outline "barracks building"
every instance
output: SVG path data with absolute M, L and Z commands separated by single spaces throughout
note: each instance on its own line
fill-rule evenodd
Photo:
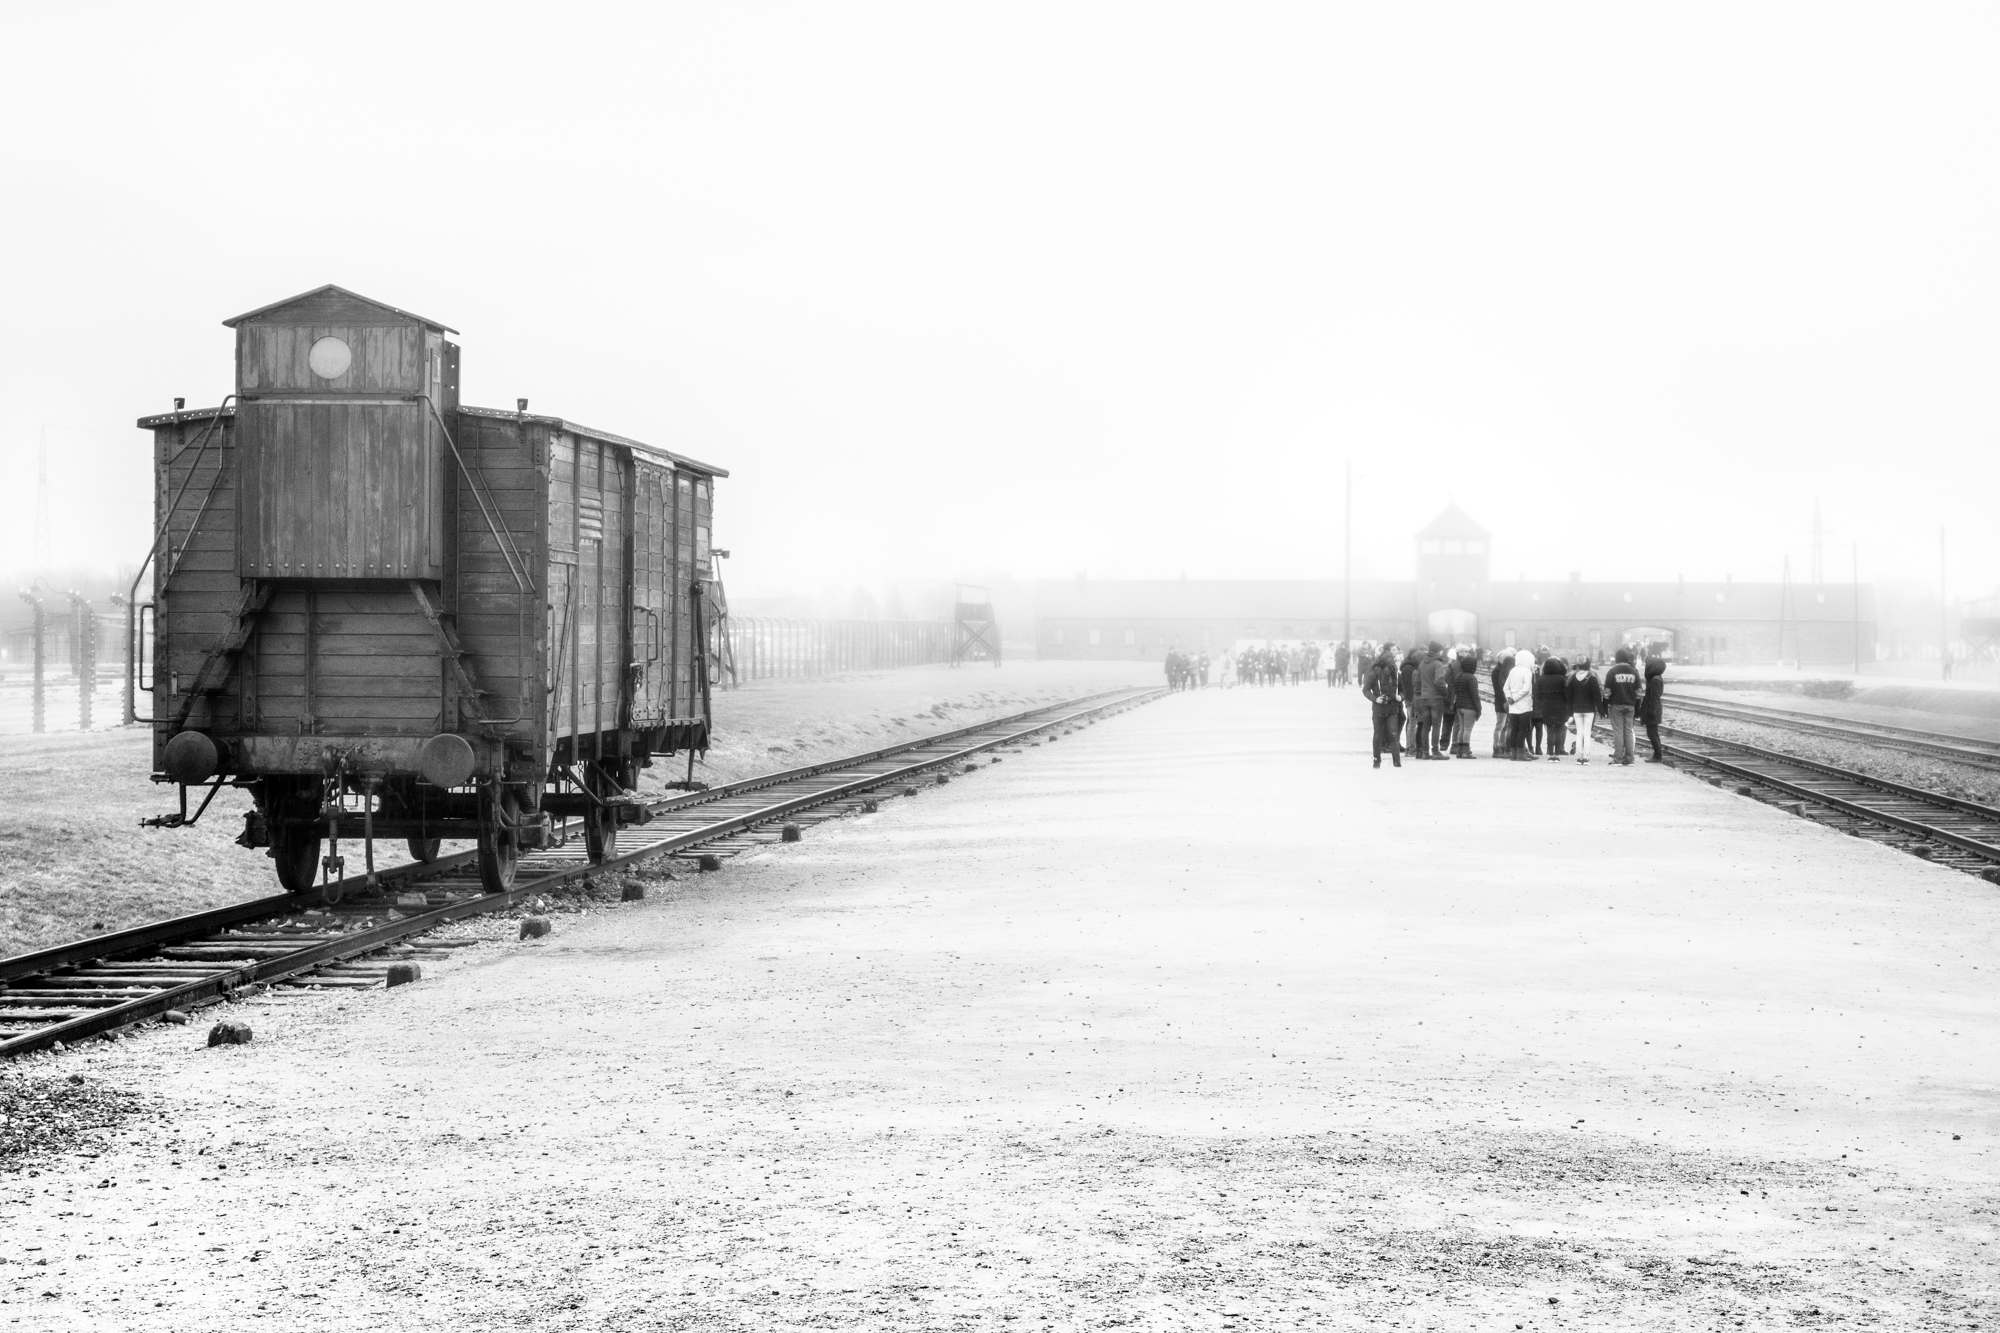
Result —
M 1355 581 L 1351 588 L 1351 634 L 1355 641 L 1471 643 L 1485 649 L 1547 646 L 1565 656 L 1606 657 L 1622 643 L 1661 645 L 1676 661 L 1738 665 L 1791 661 L 1827 665 L 1874 660 L 1876 633 L 1873 592 L 1869 585 L 1791 583 L 1587 582 L 1575 575 L 1561 582 L 1495 581 L 1490 576 L 1490 535 L 1454 504 L 1416 534 L 1414 581 Z M 1037 650 L 1043 658 L 1156 659 L 1173 646 L 1216 654 L 1242 640 L 1311 640 L 1327 645 L 1341 636 L 1345 584 L 1332 581 L 1102 580 L 1042 580 L 1033 585 Z

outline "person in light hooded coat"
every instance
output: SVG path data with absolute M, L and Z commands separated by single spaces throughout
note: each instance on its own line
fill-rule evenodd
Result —
M 1510 731 L 1509 740 L 1509 758 L 1524 761 L 1531 759 L 1527 749 L 1534 705 L 1533 682 L 1537 670 L 1533 653 L 1523 648 L 1515 653 L 1514 664 L 1504 683 Z

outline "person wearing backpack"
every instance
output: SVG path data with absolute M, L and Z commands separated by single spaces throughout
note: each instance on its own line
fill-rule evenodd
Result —
M 1594 737 L 1594 721 L 1604 714 L 1604 697 L 1601 685 L 1586 656 L 1572 671 L 1567 681 L 1568 703 L 1576 724 L 1576 756 L 1579 763 L 1588 763 L 1590 750 Z
M 1630 648 L 1622 647 L 1617 650 L 1614 663 L 1605 674 L 1603 688 L 1612 730 L 1612 764 L 1628 766 L 1633 763 L 1633 725 L 1636 712 L 1642 700 L 1642 678 L 1633 664 L 1633 654 Z

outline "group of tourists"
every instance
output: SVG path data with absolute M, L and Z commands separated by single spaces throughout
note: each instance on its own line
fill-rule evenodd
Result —
M 1223 678 L 1224 685 L 1237 684 L 1256 686 L 1296 685 L 1317 676 L 1322 653 L 1318 643 L 1310 642 L 1304 644 L 1282 645 L 1268 643 L 1262 646 L 1252 645 L 1223 655 Z
M 1191 655 L 1174 646 L 1168 653 L 1165 662 L 1166 674 L 1170 690 L 1205 688 L 1209 684 L 1210 660 L 1206 651 Z
M 1571 758 L 1589 763 L 1596 720 L 1605 718 L 1612 728 L 1612 764 L 1634 763 L 1634 723 L 1642 724 L 1653 751 L 1647 762 L 1665 761 L 1659 733 L 1663 709 L 1665 660 L 1648 656 L 1642 674 L 1631 648 L 1621 648 L 1600 675 L 1586 656 L 1573 666 L 1549 650 L 1500 650 L 1483 670 L 1495 709 L 1492 756 L 1518 761 Z M 1406 751 L 1414 759 L 1471 759 L 1473 728 L 1483 713 L 1482 666 L 1476 651 L 1464 646 L 1450 652 L 1435 641 L 1398 658 L 1395 645 L 1385 645 L 1370 658 L 1361 687 L 1374 719 L 1373 763 L 1379 769 L 1385 752 L 1398 768 Z

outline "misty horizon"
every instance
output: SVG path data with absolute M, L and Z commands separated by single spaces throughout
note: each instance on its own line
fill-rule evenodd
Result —
M 23 201 L 5 222 L 15 263 L 0 452 L 0 569 L 32 566 L 37 452 L 47 430 L 51 564 L 110 571 L 144 555 L 153 495 L 143 414 L 218 403 L 232 381 L 228 317 L 330 281 L 462 329 L 464 401 L 562 416 L 727 467 L 717 515 L 731 593 L 747 599 L 960 578 L 1340 578 L 1344 466 L 1354 463 L 1354 578 L 1407 578 L 1414 530 L 1451 498 L 1494 533 L 1494 578 L 1723 581 L 1808 581 L 1817 502 L 1826 582 L 1862 581 L 1936 592 L 1942 526 L 1954 603 L 2000 590 L 2000 537 L 1985 510 L 2000 476 L 1991 385 L 1996 288 L 1994 155 L 1996 18 L 1984 10 L 1698 9 L 1646 14 L 1008 8 L 990 11 L 874 6 L 836 11 L 635 11 L 615 25 L 488 9 L 475 24 L 407 14 L 408 46 L 380 50 L 360 22 L 332 31 L 261 11 L 255 24 L 135 11 L 108 31 L 56 9 L 17 16 L 5 166 Z M 342 110 L 243 116 L 224 79 L 153 92 L 158 68 L 249 68 L 306 43 L 343 79 Z M 412 86 L 443 116 L 430 134 L 450 165 L 384 151 Z M 528 49 L 554 67 L 594 70 L 585 96 L 523 100 L 512 72 Z M 372 180 L 369 211 L 338 205 L 357 172 Z

